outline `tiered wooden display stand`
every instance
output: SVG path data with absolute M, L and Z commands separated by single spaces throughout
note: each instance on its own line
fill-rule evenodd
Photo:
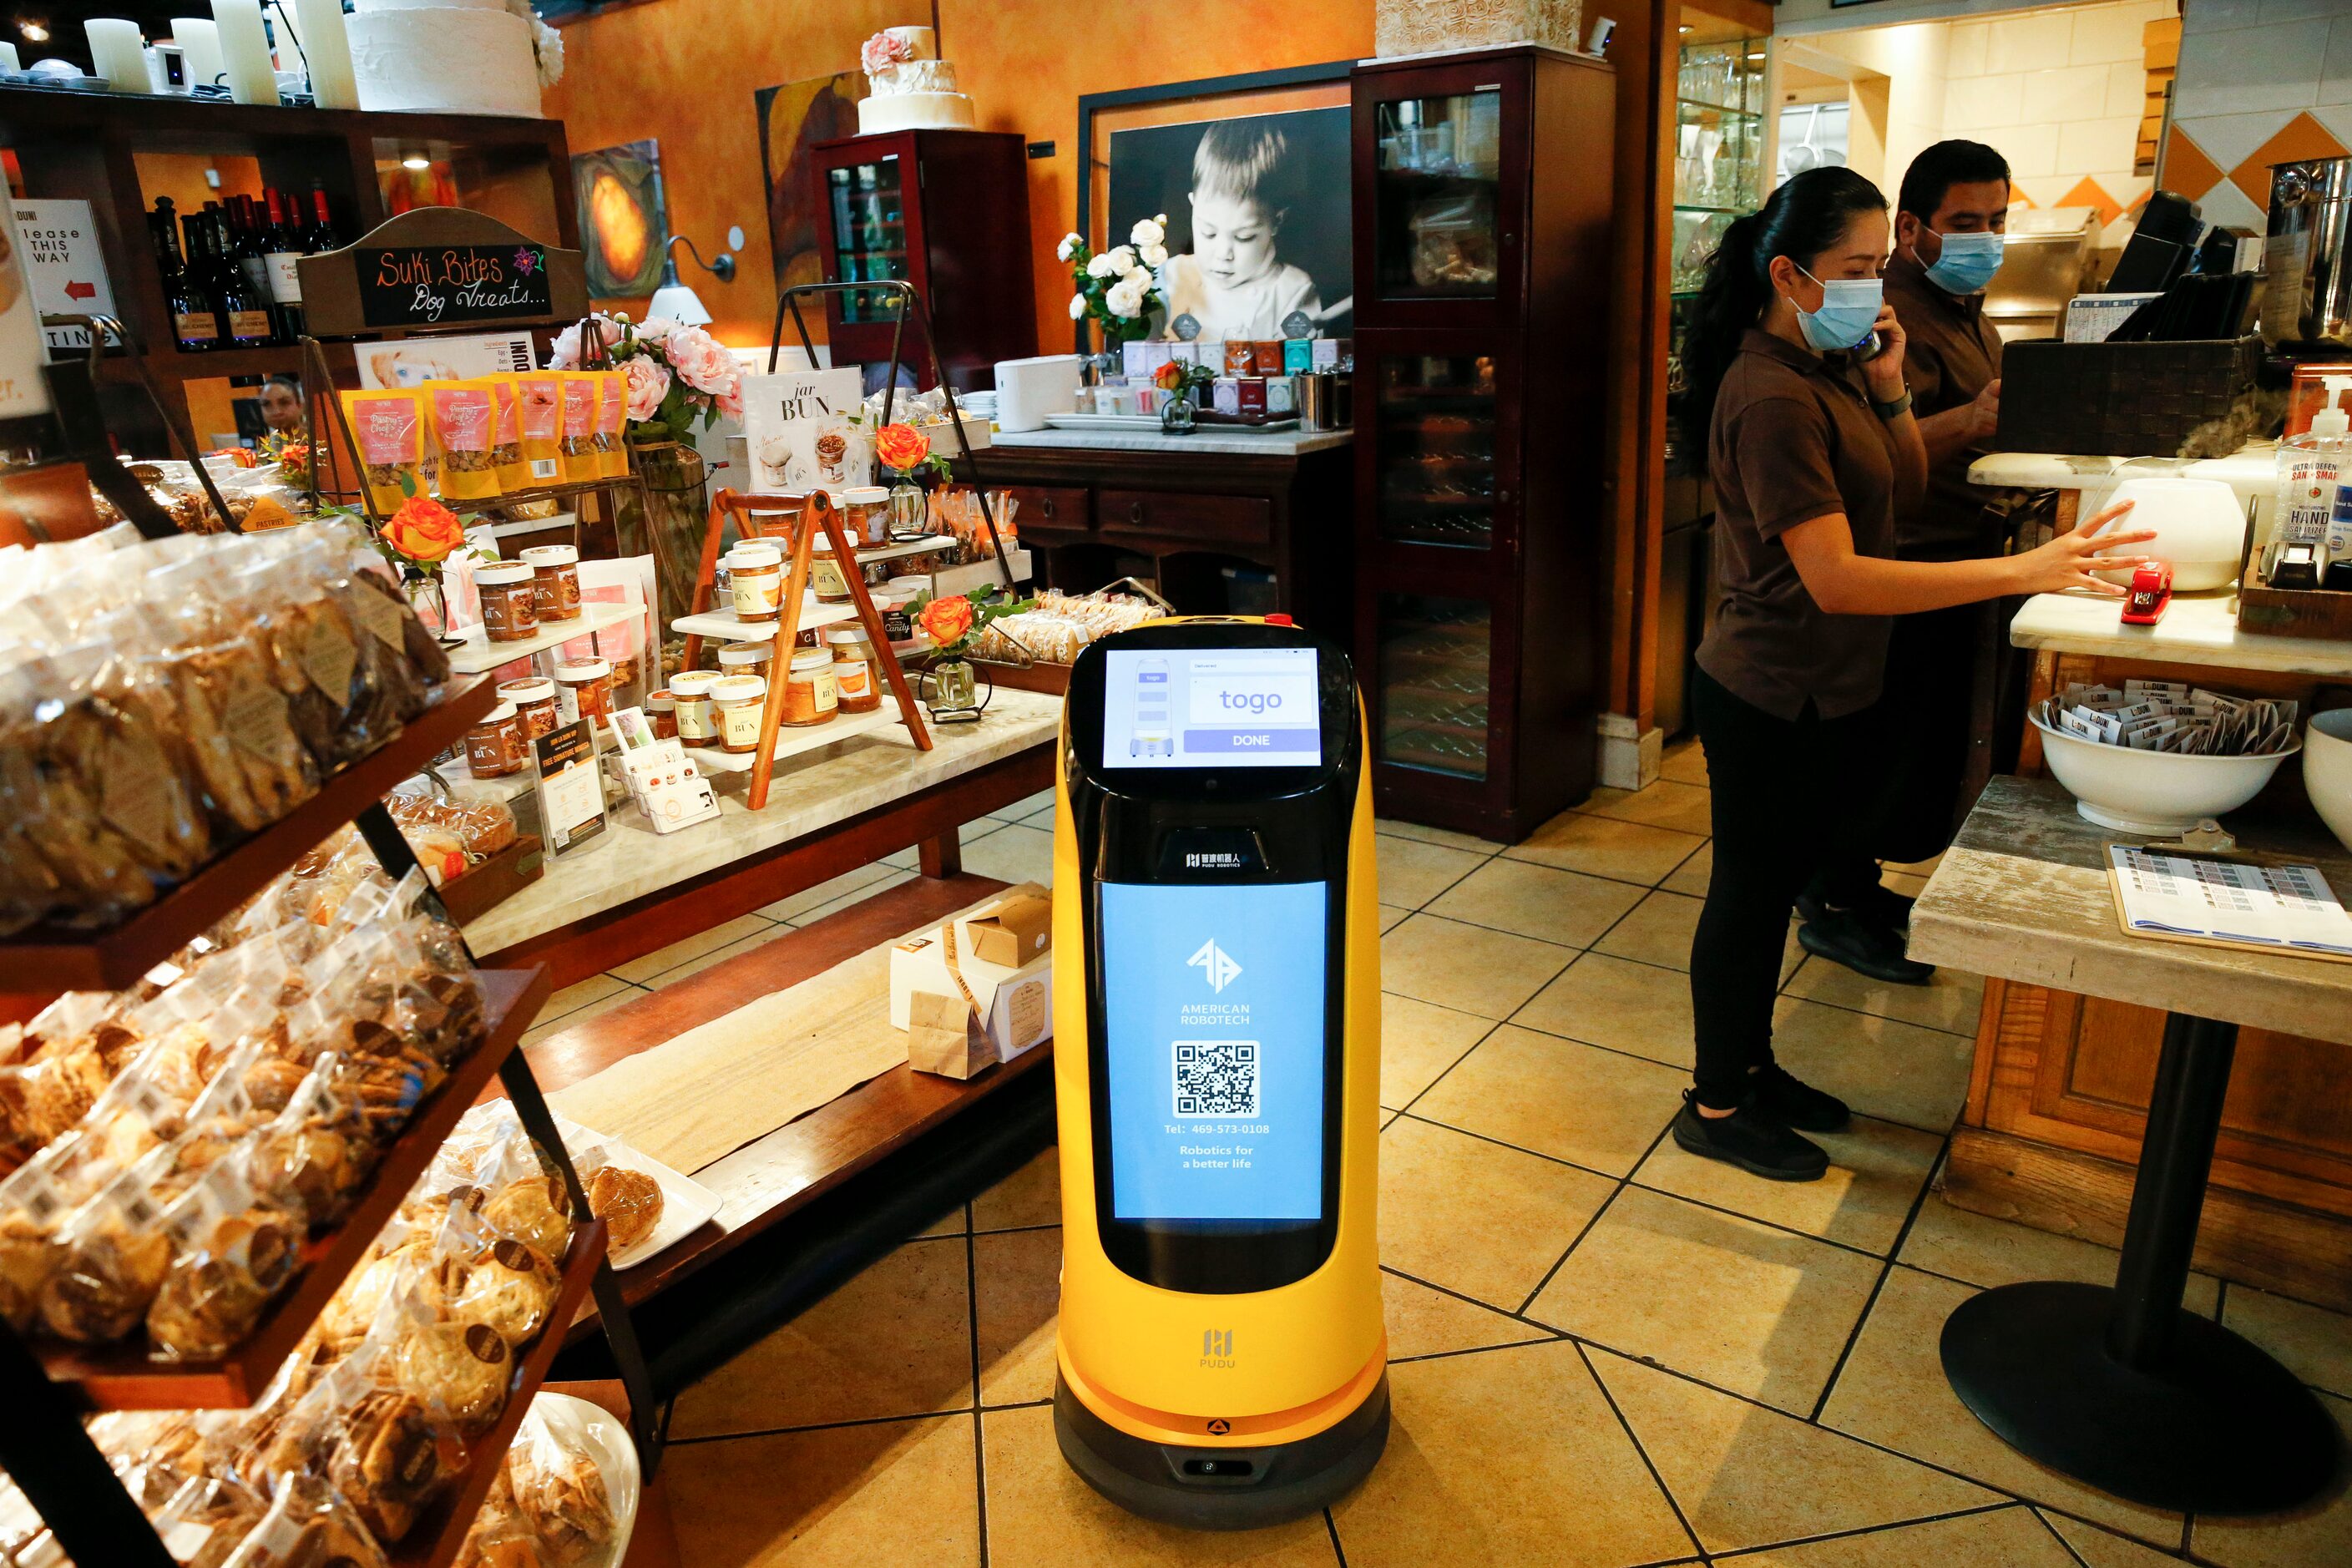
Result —
M 711 771 L 751 772 L 748 804 L 754 811 L 765 806 L 777 759 L 901 722 L 919 751 L 933 748 L 919 709 L 863 578 L 858 553 L 845 534 L 840 514 L 822 489 L 798 500 L 780 495 L 742 494 L 722 488 L 712 503 L 690 613 L 673 621 L 673 628 L 688 634 L 681 668 L 697 668 L 702 640 L 771 641 L 773 649 L 759 748 L 750 754 L 730 754 L 709 746 L 697 750 L 697 764 Z M 895 718 L 887 707 L 782 732 L 782 717 L 790 661 L 800 631 L 854 620 L 863 624 L 875 653 L 877 675 L 887 682 L 898 707 Z M 712 608 L 716 567 L 727 522 L 732 518 L 739 541 L 763 537 L 754 514 L 764 514 L 789 561 L 776 621 L 749 621 Z M 819 531 L 853 595 L 848 605 L 804 604 Z
M 549 991 L 545 971 L 484 971 L 488 1035 L 384 1151 L 372 1186 L 340 1226 L 306 1244 L 301 1272 L 240 1346 L 218 1361 L 152 1363 L 140 1343 L 92 1348 L 25 1340 L 0 1329 L 0 1460 L 75 1562 L 110 1568 L 172 1568 L 173 1560 L 87 1434 L 81 1417 L 103 1410 L 245 1407 L 259 1395 L 494 1073 L 503 1085 L 523 1126 L 560 1167 L 577 1215 L 590 1215 L 584 1193 L 519 1043 Z M 434 706 L 378 751 L 327 781 L 317 795 L 121 924 L 105 931 L 74 932 L 48 927 L 0 942 L 0 992 L 125 986 L 212 924 L 347 822 L 355 824 L 395 879 L 416 862 L 381 800 L 393 784 L 416 772 L 491 708 L 497 698 L 488 680 L 447 688 Z M 389 1555 L 403 1566 L 451 1563 L 494 1479 L 504 1453 L 583 1302 L 592 1296 L 626 1391 L 628 1419 L 648 1479 L 657 1462 L 652 1392 L 599 1221 L 583 1219 L 562 1264 L 562 1284 L 546 1326 L 518 1361 L 501 1419 L 475 1443 L 467 1475 Z

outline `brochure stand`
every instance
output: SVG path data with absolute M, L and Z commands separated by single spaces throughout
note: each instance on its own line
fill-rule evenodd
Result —
M 886 680 L 918 750 L 929 751 L 933 742 L 843 528 L 841 515 L 824 490 L 814 491 L 798 502 L 781 495 L 742 494 L 722 488 L 712 503 L 689 615 L 671 623 L 688 635 L 680 668 L 696 669 L 703 637 L 720 636 L 773 639 L 759 746 L 751 760 L 748 803 L 754 811 L 765 807 L 771 784 L 791 658 L 803 625 L 837 624 L 854 617 L 863 625 L 875 652 L 876 675 Z M 717 563 L 728 521 L 732 517 L 739 541 L 761 537 L 751 515 L 756 511 L 790 518 L 781 542 L 789 560 L 776 622 L 743 622 L 711 610 Z M 828 605 L 809 613 L 803 604 L 820 529 L 852 595 L 851 615 Z

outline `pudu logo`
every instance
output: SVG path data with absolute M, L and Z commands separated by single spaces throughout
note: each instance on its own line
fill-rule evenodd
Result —
M 1231 1368 L 1234 1364 L 1234 1332 L 1230 1329 L 1219 1330 L 1203 1330 L 1201 1364 L 1205 1367 L 1219 1368 Z
M 1242 973 L 1242 966 L 1211 939 L 1203 943 L 1187 961 L 1188 966 L 1201 968 L 1214 992 L 1219 994 Z

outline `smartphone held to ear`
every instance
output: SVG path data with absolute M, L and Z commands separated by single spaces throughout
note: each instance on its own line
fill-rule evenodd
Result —
M 1887 345 L 1884 335 L 1874 329 L 1851 351 L 1853 361 L 1857 364 L 1869 363 L 1884 353 Z

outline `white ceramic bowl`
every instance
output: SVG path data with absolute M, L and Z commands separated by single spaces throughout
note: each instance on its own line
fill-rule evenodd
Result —
M 2106 531 L 2155 530 L 2157 539 L 2126 549 L 2170 562 L 2177 592 L 2196 592 L 2223 587 L 2238 576 L 2245 527 L 2245 512 L 2231 486 L 2217 480 L 2165 476 L 2141 476 L 2126 479 L 2092 508 L 2085 499 L 2085 513 L 2095 512 L 2128 500 L 2135 507 Z M 2129 570 L 2096 574 L 2109 581 L 2128 585 Z
M 2307 795 L 2323 820 L 2347 850 L 2352 850 L 2352 707 L 2314 714 L 2308 725 L 2304 766 L 2304 780 Z
M 2077 800 L 2077 811 L 2086 820 L 2124 832 L 2174 835 L 2244 805 L 2267 784 L 2284 761 L 2300 748 L 2294 744 L 2279 752 L 2242 756 L 2213 756 L 2165 753 L 2086 741 L 2056 730 L 2034 717 L 2052 773 Z

